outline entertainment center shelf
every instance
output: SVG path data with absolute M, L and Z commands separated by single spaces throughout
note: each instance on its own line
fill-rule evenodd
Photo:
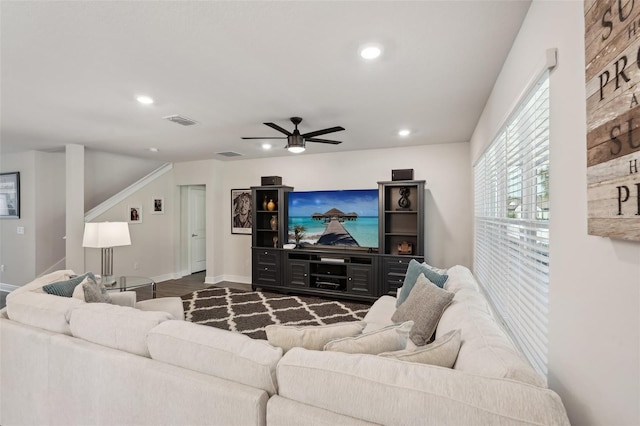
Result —
M 252 187 L 255 208 L 253 214 L 252 287 L 288 293 L 311 294 L 352 300 L 374 301 L 382 295 L 396 295 L 397 289 L 403 285 L 405 275 L 410 259 L 424 262 L 424 181 L 393 181 L 389 182 L 378 182 L 378 247 L 329 246 L 303 245 L 290 250 L 283 248 L 292 234 L 288 220 L 288 195 L 294 188 L 285 186 L 272 186 Z M 345 221 L 352 217 L 352 209 L 345 207 Z M 325 222 L 336 220 L 334 212 Z M 266 205 L 273 199 L 273 206 Z

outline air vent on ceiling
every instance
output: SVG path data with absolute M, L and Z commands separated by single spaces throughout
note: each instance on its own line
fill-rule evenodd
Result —
M 243 154 L 231 151 L 226 151 L 228 152 L 219 152 L 215 154 L 220 155 L 226 157 L 232 157 L 243 156 Z
M 165 119 L 175 123 L 180 124 L 184 126 L 188 126 L 197 124 L 197 122 L 193 120 L 183 116 L 177 115 L 173 115 L 169 116 L 163 117 Z

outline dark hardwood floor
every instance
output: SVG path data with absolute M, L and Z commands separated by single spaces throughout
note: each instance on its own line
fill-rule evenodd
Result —
M 204 283 L 206 274 L 204 271 L 174 280 L 170 280 L 157 283 L 156 298 L 162 297 L 181 296 L 194 291 L 213 286 L 218 287 L 228 287 L 251 291 L 251 286 L 252 285 L 225 281 L 215 284 L 216 285 Z M 138 295 L 140 300 L 150 297 L 150 294 L 145 297 L 144 293 L 145 289 L 141 289 L 141 291 Z

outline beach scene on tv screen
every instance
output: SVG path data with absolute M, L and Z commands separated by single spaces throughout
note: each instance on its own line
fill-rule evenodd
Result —
M 302 246 L 314 245 L 321 246 L 336 246 L 374 248 L 378 248 L 378 189 L 368 190 L 345 190 L 294 192 L 289 192 L 288 213 L 288 243 L 297 243 Z

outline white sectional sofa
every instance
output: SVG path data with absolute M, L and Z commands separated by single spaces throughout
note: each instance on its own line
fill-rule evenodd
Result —
M 461 330 L 461 346 L 453 369 L 376 356 L 294 348 L 286 352 L 262 340 L 176 319 L 162 302 L 153 302 L 157 311 L 146 311 L 143 302 L 132 307 L 93 303 L 41 293 L 42 284 L 60 277 L 45 276 L 11 294 L 0 314 L 0 423 L 4 425 L 165 425 L 263 425 L 340 424 L 437 425 L 504 424 L 525 425 L 569 425 L 561 400 L 522 359 L 491 316 L 487 304 L 468 269 L 458 266 L 449 269 L 445 289 L 455 293 L 452 304 L 446 309 L 437 327 L 436 338 L 456 329 Z M 385 295 L 374 304 L 365 319 L 368 330 L 391 325 L 397 299 Z

